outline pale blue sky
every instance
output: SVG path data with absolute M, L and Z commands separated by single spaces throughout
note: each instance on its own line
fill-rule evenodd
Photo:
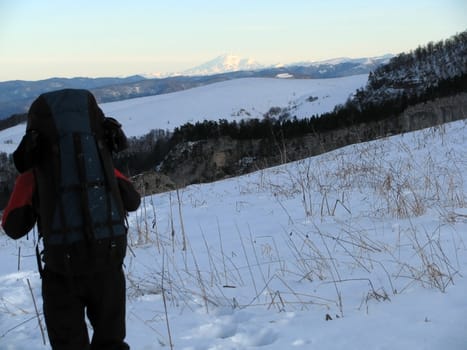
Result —
M 224 53 L 230 53 L 254 59 L 265 64 L 323 60 L 339 57 L 365 57 L 408 51 L 432 41 L 442 40 L 467 29 L 467 0 L 354 0 L 234 0 L 230 1 L 212 0 L 40 0 L 0 0 L 0 81 L 19 79 L 34 80 L 51 77 L 96 76 L 124 76 L 143 73 L 180 71 L 200 64 Z

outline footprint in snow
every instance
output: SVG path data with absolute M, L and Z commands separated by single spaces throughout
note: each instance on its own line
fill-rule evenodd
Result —
M 222 316 L 224 317 L 217 318 L 212 322 L 203 325 L 199 327 L 198 331 L 196 332 L 198 336 L 205 338 L 221 338 L 223 339 L 231 337 L 235 335 L 237 331 L 237 323 L 233 321 L 232 317 L 228 316 Z
M 232 341 L 242 346 L 250 346 L 257 347 L 270 345 L 274 343 L 278 338 L 278 333 L 268 328 L 264 328 L 259 330 L 253 330 L 245 332 L 240 332 L 236 334 L 232 337 Z

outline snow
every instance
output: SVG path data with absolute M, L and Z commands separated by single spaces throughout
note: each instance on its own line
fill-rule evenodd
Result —
M 22 123 L 10 128 L 0 131 L 0 152 L 4 152 L 10 154 L 14 152 L 18 146 L 20 141 L 24 134 L 26 128 L 25 123 Z
M 366 84 L 368 75 L 364 74 L 341 78 L 323 79 L 291 79 L 253 78 L 237 79 L 172 93 L 107 103 L 100 105 L 106 115 L 115 117 L 122 124 L 127 136 L 141 136 L 153 129 L 171 130 L 188 122 L 193 123 L 204 120 L 214 120 L 225 119 L 230 121 L 248 118 L 261 118 L 272 107 L 280 107 L 289 110 L 291 115 L 302 118 L 331 111 L 338 104 L 344 103 L 356 90 Z M 11 153 L 16 149 L 25 131 L 24 123 L 0 132 L 0 152 Z M 313 102 L 307 101 L 310 96 L 317 97 Z
M 114 117 L 119 120 L 128 136 L 141 136 L 153 129 L 171 130 L 188 122 L 194 123 L 198 121 L 226 119 L 230 121 L 248 118 L 261 118 L 272 107 L 290 108 L 290 115 L 301 118 L 330 111 L 338 104 L 344 103 L 357 89 L 362 87 L 367 83 L 368 74 L 362 74 L 343 78 L 321 79 L 291 79 L 253 78 L 237 79 L 172 93 L 102 104 L 100 105 L 106 115 Z M 0 152 L 12 153 L 17 147 L 25 129 L 25 123 L 0 132 Z M 319 98 L 311 102 L 306 100 L 311 96 Z
M 264 67 L 263 65 L 250 58 L 244 58 L 237 55 L 233 54 L 226 53 L 211 60 L 205 63 L 190 69 L 181 72 L 181 75 L 207 75 L 244 70 L 256 70 Z
M 467 349 L 467 324 L 465 320 L 467 280 L 467 248 L 465 242 L 467 227 L 466 195 L 467 191 L 467 122 L 459 121 L 438 127 L 351 146 L 308 159 L 209 184 L 193 185 L 179 190 L 146 197 L 140 209 L 129 217 L 131 250 L 126 257 L 127 291 L 127 340 L 134 350 L 170 349 L 168 325 L 174 349 L 191 350 L 303 349 L 462 350 Z M 13 241 L 0 234 L 0 349 L 44 349 L 28 283 L 29 279 L 37 304 L 41 305 L 40 280 L 36 270 L 33 248 L 35 234 L 31 233 L 28 239 Z M 21 247 L 20 267 L 18 271 L 18 252 Z
M 238 79 L 216 83 L 201 87 L 168 94 L 154 96 L 103 104 L 102 108 L 105 114 L 116 117 L 122 124 L 129 136 L 139 136 L 145 134 L 151 129 L 171 130 L 188 122 L 194 123 L 199 120 L 214 120 L 225 119 L 230 121 L 244 119 L 246 113 L 251 118 L 261 118 L 272 107 L 292 108 L 292 114 L 300 118 L 330 111 L 338 104 L 344 103 L 355 90 L 365 85 L 368 75 L 365 74 L 341 78 L 323 79 L 294 79 L 250 78 Z M 306 99 L 311 96 L 319 97 L 316 101 L 305 103 Z

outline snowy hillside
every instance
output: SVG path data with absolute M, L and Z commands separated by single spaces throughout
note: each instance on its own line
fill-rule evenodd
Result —
M 385 350 L 466 350 L 467 324 L 465 320 L 467 280 L 467 122 L 459 121 L 437 127 L 347 147 L 309 159 L 210 184 L 192 186 L 145 198 L 140 209 L 129 216 L 131 249 L 126 258 L 128 343 L 138 350 L 174 349 L 187 350 L 248 350 L 321 349 L 325 350 L 360 349 Z M 9 240 L 0 232 L 0 349 L 48 349 L 43 343 L 32 297 L 41 305 L 40 279 L 37 272 L 34 252 L 35 232 L 20 241 Z M 43 324 L 43 316 L 39 308 L 39 318 Z M 130 134 L 141 132 L 129 129 Z
M 238 120 L 246 118 L 261 118 L 272 107 L 288 107 L 292 108 L 291 114 L 299 118 L 329 111 L 333 109 L 335 105 L 345 102 L 357 89 L 365 85 L 368 75 L 358 75 L 344 78 L 324 79 L 293 79 L 249 78 L 232 80 L 174 93 L 103 104 L 101 107 L 106 114 L 116 117 L 131 136 L 137 136 L 146 133 L 151 129 L 172 129 L 188 122 L 195 123 L 196 121 L 225 119 L 229 120 Z M 306 102 L 311 97 L 318 97 L 312 101 Z
M 325 79 L 288 79 L 256 78 L 236 79 L 178 92 L 173 93 L 102 104 L 101 107 L 106 115 L 116 117 L 123 125 L 124 129 L 128 136 L 140 136 L 146 134 L 152 129 L 172 130 L 176 127 L 189 122 L 193 123 L 204 120 L 239 120 L 243 118 L 260 118 L 272 107 L 290 107 L 292 116 L 303 117 L 330 111 L 338 104 L 345 102 L 357 89 L 365 85 L 367 81 L 367 74 L 341 78 Z M 16 148 L 25 130 L 25 125 L 23 124 L 0 132 L 0 152 L 12 153 Z M 312 101 L 306 101 L 311 97 L 318 97 Z

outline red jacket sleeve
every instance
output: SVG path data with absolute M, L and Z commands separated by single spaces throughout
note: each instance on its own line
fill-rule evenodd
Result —
M 33 171 L 27 171 L 26 173 L 20 174 L 16 180 L 14 188 L 2 217 L 2 226 L 9 237 L 17 239 L 27 234 L 32 228 L 36 222 L 37 217 L 32 203 L 35 190 L 35 181 Z
M 126 177 L 119 171 L 116 169 L 114 169 L 115 175 L 116 176 L 119 189 L 123 204 L 126 211 L 133 211 L 137 210 L 140 204 L 141 200 L 140 195 L 134 187 L 130 180 Z

